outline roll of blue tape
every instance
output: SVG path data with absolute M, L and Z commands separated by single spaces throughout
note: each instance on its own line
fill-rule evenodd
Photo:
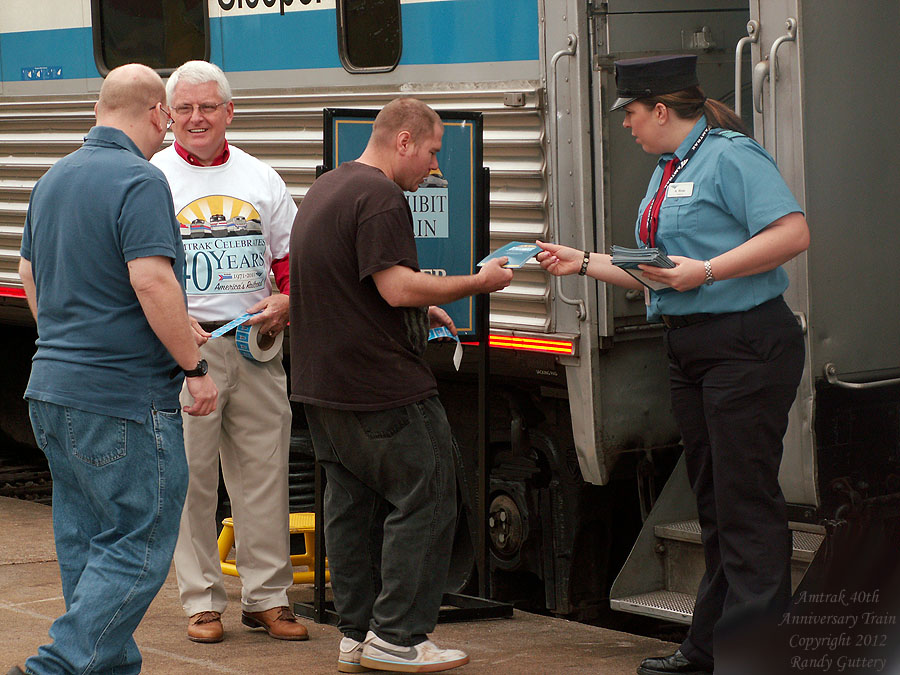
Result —
M 274 358 L 281 350 L 283 339 L 283 332 L 279 332 L 273 337 L 264 334 L 260 339 L 259 324 L 253 325 L 241 325 L 236 328 L 235 337 L 235 343 L 240 353 L 249 360 L 259 362 L 266 362 Z

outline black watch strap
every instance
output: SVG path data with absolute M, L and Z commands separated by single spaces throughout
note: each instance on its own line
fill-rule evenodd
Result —
M 185 377 L 200 377 L 206 375 L 208 371 L 208 365 L 205 359 L 200 359 L 194 369 L 184 369 L 177 365 L 170 373 L 169 378 L 172 379 L 177 376 L 180 372 L 184 373 Z

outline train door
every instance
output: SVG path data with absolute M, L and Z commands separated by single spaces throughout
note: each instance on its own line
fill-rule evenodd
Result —
M 751 74 L 752 80 L 751 111 L 755 137 L 774 158 L 793 193 L 802 206 L 810 203 L 805 192 L 804 169 L 802 154 L 804 127 L 798 53 L 796 3 L 791 0 L 766 0 L 751 2 L 751 20 L 747 27 L 755 39 L 751 46 L 752 60 Z M 815 455 L 810 427 L 810 419 L 814 407 L 813 374 L 808 361 L 809 348 L 806 367 L 790 417 L 789 429 L 786 435 L 780 477 L 786 500 L 790 503 L 817 506 Z M 809 296 L 807 258 L 804 254 L 786 264 L 791 281 L 785 297 L 808 334 Z
M 839 502 L 892 493 L 889 468 L 897 462 L 896 420 L 900 412 L 900 353 L 897 349 L 900 315 L 886 300 L 900 294 L 900 276 L 885 254 L 900 245 L 900 230 L 884 226 L 885 214 L 892 213 L 893 188 L 899 181 L 897 124 L 890 114 L 900 100 L 896 84 L 900 75 L 900 64 L 892 44 L 900 18 L 900 5 L 892 0 L 850 3 L 833 0 L 752 0 L 749 9 L 759 37 L 753 48 L 753 112 L 756 137 L 776 159 L 782 173 L 806 212 L 812 235 L 809 251 L 790 264 L 791 285 L 787 299 L 807 328 L 807 368 L 791 418 L 780 477 L 788 502 L 818 506 L 830 518 Z
M 634 226 L 637 209 L 657 159 L 644 153 L 635 143 L 628 130 L 622 128 L 623 112 L 606 112 L 616 99 L 613 61 L 652 55 L 688 53 L 697 54 L 699 78 L 706 95 L 731 105 L 749 96 L 749 76 L 743 77 L 736 92 L 734 76 L 735 43 L 745 34 L 748 13 L 746 0 L 709 0 L 705 2 L 680 3 L 669 0 L 612 0 L 591 5 L 591 44 L 594 87 L 598 102 L 592 122 L 595 166 L 602 167 L 602 180 L 598 182 L 596 218 L 604 249 L 613 244 L 634 246 Z M 611 288 L 613 317 L 623 319 L 645 315 L 642 295 Z

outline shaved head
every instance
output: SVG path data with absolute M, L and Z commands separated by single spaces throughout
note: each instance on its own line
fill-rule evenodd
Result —
M 110 71 L 102 84 L 97 102 L 94 108 L 97 125 L 112 127 L 123 131 L 137 146 L 147 159 L 160 147 L 166 131 L 165 106 L 165 87 L 159 75 L 149 67 L 139 64 L 126 64 Z
M 111 70 L 102 84 L 97 105 L 97 115 L 102 116 L 111 115 L 116 117 L 137 115 L 158 103 L 165 101 L 165 87 L 159 75 L 149 67 L 139 64 L 127 64 Z
M 395 99 L 386 105 L 377 115 L 374 122 L 372 134 L 372 141 L 383 148 L 392 145 L 398 133 L 402 131 L 408 131 L 412 140 L 418 142 L 433 135 L 436 127 L 441 125 L 441 119 L 434 110 L 418 99 L 407 97 Z

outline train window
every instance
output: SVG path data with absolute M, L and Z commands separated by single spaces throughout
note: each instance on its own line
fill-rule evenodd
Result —
M 351 73 L 374 72 L 384 72 L 393 70 L 399 62 L 402 49 L 402 34 L 400 0 L 337 0 L 337 27 L 340 59 L 344 68 Z
M 132 62 L 143 63 L 166 75 L 186 61 L 195 59 L 208 60 L 210 51 L 209 40 L 209 17 L 207 0 L 161 0 L 157 2 L 142 0 L 91 0 L 94 54 L 98 70 L 104 76 L 113 68 Z

